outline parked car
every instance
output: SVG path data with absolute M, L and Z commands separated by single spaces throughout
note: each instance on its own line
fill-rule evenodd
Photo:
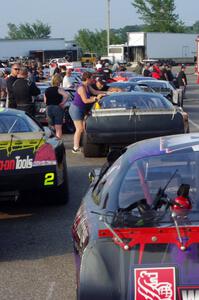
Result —
M 94 53 L 86 52 L 85 54 L 84 52 L 80 60 L 82 64 L 82 66 L 91 66 L 96 63 L 97 59 L 97 57 L 96 53 Z
M 189 131 L 188 115 L 174 106 L 165 98 L 162 95 L 154 93 L 134 92 L 117 92 L 104 97 L 101 102 L 94 105 L 85 122 L 85 129 L 83 139 L 83 148 L 85 157 L 94 156 L 102 156 L 106 154 L 109 147 L 127 145 L 140 140 L 158 136 L 162 136 L 171 134 L 184 133 Z
M 102 169 L 93 170 L 90 174 L 90 186 L 76 214 L 72 228 L 72 234 L 76 266 L 77 284 L 77 300 L 135 300 L 158 299 L 173 300 L 196 299 L 195 295 L 199 295 L 199 279 L 198 275 L 199 263 L 199 183 L 198 179 L 199 169 L 199 136 L 197 132 L 193 134 L 179 135 L 160 137 L 139 142 L 128 147 L 121 152 L 115 151 L 109 154 L 106 166 Z
M 141 80 L 137 82 L 140 83 L 141 83 L 146 85 L 150 87 L 156 92 L 161 94 L 169 100 L 174 104 L 182 107 L 183 105 L 182 91 L 181 90 L 176 88 L 171 84 L 167 81 L 161 80 Z
M 129 78 L 129 81 L 134 81 L 132 82 L 136 81 L 135 82 L 142 80 L 146 81 L 149 80 L 154 80 L 152 81 L 156 80 L 152 77 L 138 76 L 133 77 Z
M 142 84 L 138 84 L 137 82 L 129 81 L 125 81 L 121 82 L 113 82 L 108 84 L 109 90 L 110 91 L 114 91 L 116 89 L 122 89 L 122 91 L 132 91 L 155 92 L 152 88 L 147 86 L 148 85 Z
M 66 159 L 65 149 L 63 141 L 58 139 L 48 127 L 43 127 L 30 116 L 23 111 L 13 109 L 1 108 L 0 111 L 0 199 L 10 198 L 16 200 L 21 196 L 30 192 L 33 193 L 37 192 L 42 195 L 42 199 L 46 202 L 52 202 L 58 204 L 65 204 L 68 200 L 68 185 Z
M 113 79 L 116 81 L 127 81 L 131 78 L 137 75 L 136 73 L 128 71 L 117 71 L 119 72 L 115 72 L 113 76 Z

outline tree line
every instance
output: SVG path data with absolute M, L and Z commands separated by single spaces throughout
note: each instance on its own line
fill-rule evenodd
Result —
M 175 11 L 176 9 L 174 0 L 135 0 L 131 3 L 136 9 L 140 19 L 144 23 L 141 25 L 131 25 L 116 29 L 110 29 L 110 44 L 124 44 L 127 40 L 127 32 L 138 32 L 142 31 L 149 32 L 164 32 L 195 33 L 199 33 L 199 21 L 196 21 L 192 26 L 186 26 L 182 20 L 180 20 L 179 16 Z M 8 28 L 8 34 L 5 38 L 12 39 L 29 39 L 50 38 L 51 30 L 51 26 L 38 20 L 32 24 L 28 23 L 22 23 L 18 25 L 11 23 L 7 24 Z M 97 53 L 98 55 L 102 55 L 107 52 L 106 46 L 107 44 L 107 30 L 98 30 L 92 31 L 88 29 L 82 29 L 77 32 L 74 39 L 83 50 Z

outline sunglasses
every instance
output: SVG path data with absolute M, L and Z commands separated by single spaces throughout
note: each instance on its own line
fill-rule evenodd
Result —
M 21 70 L 18 68 L 12 68 L 15 70 Z

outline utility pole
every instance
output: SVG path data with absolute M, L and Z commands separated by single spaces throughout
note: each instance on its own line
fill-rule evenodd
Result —
M 107 54 L 108 56 L 108 52 L 110 43 L 110 0 L 107 0 Z

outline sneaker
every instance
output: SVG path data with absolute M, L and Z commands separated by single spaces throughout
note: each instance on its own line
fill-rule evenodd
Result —
M 74 147 L 72 150 L 72 153 L 76 154 L 77 153 L 81 153 L 81 149 L 79 148 L 75 149 Z

